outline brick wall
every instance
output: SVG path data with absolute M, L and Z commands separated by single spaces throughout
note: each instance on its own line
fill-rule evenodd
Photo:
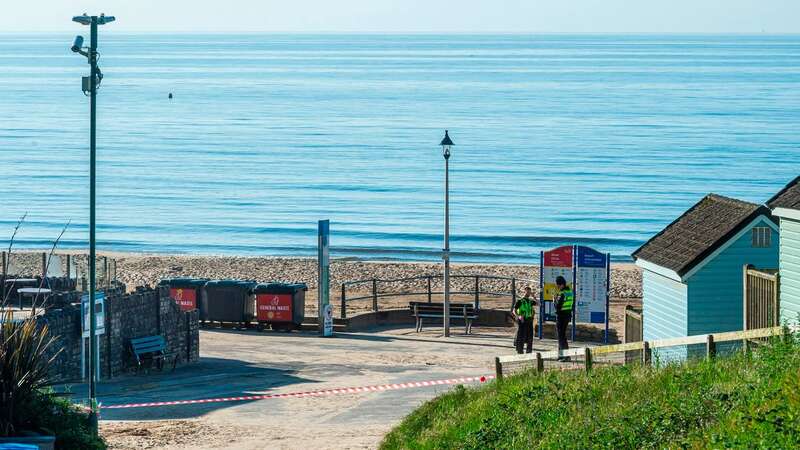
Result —
M 130 370 L 134 365 L 129 348 L 129 339 L 162 334 L 166 340 L 168 352 L 175 352 L 178 356 L 178 365 L 199 360 L 199 317 L 197 311 L 182 312 L 175 302 L 169 298 L 167 289 L 141 289 L 129 294 L 124 294 L 124 287 L 107 292 L 105 318 L 105 334 L 99 336 L 101 377 L 105 378 L 118 376 Z M 63 301 L 57 302 L 38 320 L 49 325 L 51 336 L 57 337 L 52 352 L 60 351 L 52 365 L 51 376 L 58 381 L 74 381 L 80 379 L 81 369 L 80 306 Z

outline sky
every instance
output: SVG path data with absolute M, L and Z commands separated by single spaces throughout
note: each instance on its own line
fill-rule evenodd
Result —
M 101 0 L 1 0 L 0 32 L 50 32 L 75 31 L 70 21 L 72 15 L 104 13 L 118 17 L 113 29 L 120 32 L 421 32 L 427 33 L 476 32 L 548 32 L 583 33 L 628 32 L 676 33 L 800 33 L 800 0 Z

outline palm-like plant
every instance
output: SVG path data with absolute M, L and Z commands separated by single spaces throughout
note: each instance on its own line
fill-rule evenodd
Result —
M 16 322 L 12 320 L 8 312 L 0 327 L 0 436 L 8 436 L 17 433 L 24 416 L 21 412 L 21 407 L 31 401 L 40 390 L 48 385 L 48 368 L 57 355 L 48 356 L 49 350 L 56 338 L 50 337 L 47 325 L 39 325 L 34 317 Z
M 35 315 L 15 322 L 11 311 L 0 308 L 0 370 L 0 436 L 9 436 L 19 432 L 29 418 L 25 409 L 49 383 L 49 368 L 61 350 L 49 354 L 56 337 L 50 337 L 47 324 L 39 324 Z M 52 246 L 43 277 L 43 282 L 47 276 L 46 269 L 55 250 L 69 223 L 68 222 Z M 20 218 L 15 228 L 9 244 L 8 253 L 9 259 L 12 253 L 14 239 L 27 214 Z M 6 306 L 10 289 L 0 303 L 0 307 Z M 32 305 L 35 309 L 38 298 L 38 294 Z

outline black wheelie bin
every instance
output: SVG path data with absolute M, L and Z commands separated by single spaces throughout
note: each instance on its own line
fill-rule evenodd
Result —
M 255 319 L 255 302 L 253 290 L 258 284 L 252 281 L 230 280 L 214 280 L 206 283 L 204 287 L 201 302 L 206 314 L 206 320 L 211 322 L 234 323 L 240 326 L 246 326 Z

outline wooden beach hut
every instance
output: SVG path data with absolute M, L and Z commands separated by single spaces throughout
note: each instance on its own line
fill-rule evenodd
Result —
M 713 194 L 709 194 L 634 252 L 632 256 L 643 273 L 643 337 L 645 341 L 743 329 L 743 268 L 747 263 L 759 268 L 776 268 L 778 263 L 778 227 L 768 207 Z M 671 353 L 679 357 L 686 355 L 686 348 Z
M 800 177 L 797 177 L 766 203 L 772 209 L 773 215 L 779 218 L 781 235 L 779 257 L 780 291 L 780 313 L 779 318 L 781 322 L 798 324 L 800 313 Z

